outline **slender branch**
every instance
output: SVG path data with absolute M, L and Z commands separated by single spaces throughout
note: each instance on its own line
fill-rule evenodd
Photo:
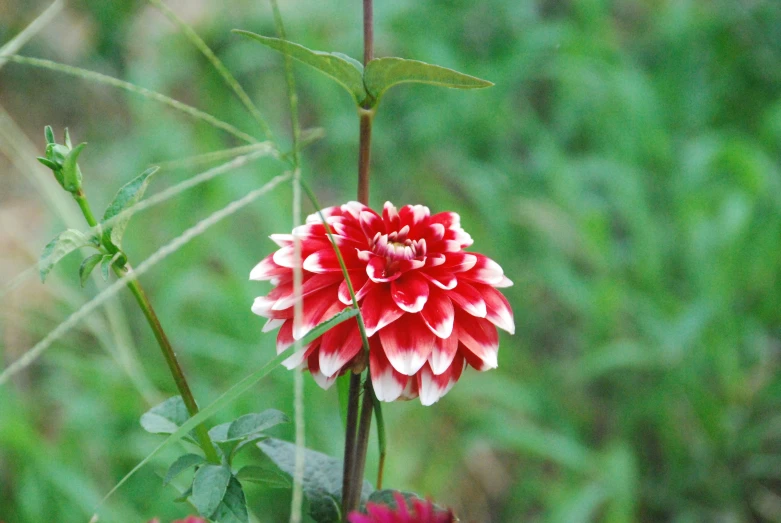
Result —
M 359 406 L 360 384 L 361 381 L 360 374 L 350 372 L 350 379 L 348 401 L 345 441 L 345 446 L 343 468 L 342 501 L 342 513 L 346 515 L 350 509 L 350 501 L 354 487 L 355 463 L 355 447 L 357 432 L 357 427 Z
M 373 109 L 368 109 L 359 108 L 360 124 L 360 136 L 359 149 L 358 172 L 358 201 L 368 206 L 369 197 L 370 150 L 372 127 L 374 113 Z
M 364 43 L 364 66 L 373 59 L 374 55 L 373 44 L 373 0 L 363 0 L 363 21 Z
M 133 294 L 154 333 L 173 378 L 191 417 L 198 414 L 198 407 L 174 351 L 146 294 L 136 278 L 127 281 L 127 285 Z M 195 428 L 195 432 L 204 453 L 209 461 L 216 463 L 220 462 L 205 426 L 201 424 Z M 132 271 L 130 266 L 126 264 L 126 270 L 116 269 L 118 277 L 122 277 L 124 272 Z
M 147 296 L 137 279 L 132 279 L 127 282 L 127 286 L 131 291 L 154 333 L 173 378 L 191 417 L 198 413 L 198 408 L 187 381 L 173 349 Z M 220 462 L 205 426 L 201 424 L 195 428 L 195 432 L 204 453 L 208 460 L 214 463 Z M 72 194 L 91 228 L 98 225 L 84 192 L 80 190 Z M 133 272 L 128 263 L 123 269 L 113 267 L 117 277 L 121 278 L 127 273 Z
M 350 492 L 349 507 L 350 511 L 358 509 L 360 504 L 362 491 L 364 471 L 365 467 L 371 424 L 374 394 L 371 382 L 370 376 L 367 372 L 367 377 L 364 383 L 364 392 L 356 443 L 355 456 L 355 471 L 353 487 Z
M 387 441 L 384 421 L 381 406 L 375 395 L 373 397 L 375 406 L 374 407 L 375 418 L 377 423 L 377 428 L 379 451 L 378 473 L 376 487 L 379 491 L 382 489 L 384 470 L 385 460 L 387 452 Z

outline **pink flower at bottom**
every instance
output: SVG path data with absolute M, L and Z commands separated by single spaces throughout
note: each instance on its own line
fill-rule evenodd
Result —
M 396 503 L 395 509 L 386 505 L 371 502 L 366 505 L 366 515 L 355 511 L 348 516 L 349 523 L 453 523 L 455 519 L 452 512 L 448 511 L 437 510 L 432 502 L 419 499 L 412 500 L 412 512 L 402 493 L 395 492 L 394 496 Z
M 195 516 L 189 516 L 186 518 L 173 521 L 172 523 L 209 523 L 205 519 Z M 160 523 L 159 518 L 155 518 L 147 523 Z
M 369 364 L 373 386 L 378 399 L 386 401 L 419 397 L 422 404 L 429 405 L 437 401 L 453 387 L 467 365 L 481 371 L 497 367 L 498 339 L 497 327 L 514 333 L 513 314 L 507 299 L 496 289 L 513 285 L 498 264 L 484 255 L 463 251 L 472 244 L 472 237 L 461 228 L 459 215 L 450 211 L 432 215 L 427 207 L 407 205 L 398 210 L 387 201 L 381 215 L 356 201 L 322 210 L 345 262 L 365 324 L 370 344 Z M 329 319 L 352 303 L 346 282 L 319 214 L 313 214 L 290 234 L 275 234 L 270 237 L 281 247 L 260 262 L 250 273 L 251 280 L 270 280 L 274 288 L 265 296 L 255 299 L 252 311 L 269 319 L 263 332 L 279 328 L 276 351 L 282 352 L 320 323 Z M 331 329 L 285 361 L 285 367 L 308 369 L 320 387 L 327 388 L 353 364 L 362 347 L 357 321 L 351 319 Z M 302 326 L 293 329 L 293 293 L 294 236 L 301 239 L 303 315 Z

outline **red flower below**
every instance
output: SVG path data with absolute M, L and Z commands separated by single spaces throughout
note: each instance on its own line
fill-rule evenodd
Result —
M 453 513 L 449 511 L 437 510 L 433 503 L 419 499 L 412 500 L 412 512 L 402 493 L 395 492 L 394 496 L 396 503 L 396 507 L 392 508 L 387 505 L 369 502 L 366 506 L 366 515 L 359 512 L 352 512 L 348 517 L 349 523 L 451 523 L 455 521 Z
M 513 313 L 505 297 L 496 289 L 513 285 L 498 264 L 484 255 L 463 251 L 473 243 L 471 237 L 461 228 L 459 214 L 448 212 L 432 215 L 426 206 L 406 206 L 398 210 L 387 201 L 381 215 L 356 201 L 322 210 L 344 259 L 362 313 L 370 343 L 370 370 L 375 393 L 382 402 L 419 397 L 423 405 L 433 404 L 452 388 L 467 364 L 480 371 L 497 368 L 498 328 L 514 333 Z M 334 250 L 318 214 L 313 214 L 291 234 L 270 236 L 280 248 L 260 262 L 250 273 L 251 280 L 269 280 L 275 287 L 265 296 L 256 298 L 252 311 L 269 319 L 263 332 L 279 328 L 276 351 L 282 352 L 320 323 L 331 318 L 352 302 Z M 349 367 L 362 348 L 357 321 L 349 320 L 333 328 L 283 362 L 289 368 L 307 368 L 321 387 L 327 388 Z M 293 294 L 294 235 L 300 238 L 303 264 L 303 316 L 300 328 L 293 329 Z

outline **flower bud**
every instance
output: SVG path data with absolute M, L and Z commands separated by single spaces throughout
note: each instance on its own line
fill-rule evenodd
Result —
M 55 143 L 53 130 L 50 126 L 46 126 L 45 131 L 45 135 L 47 142 L 45 157 L 38 157 L 38 161 L 42 164 L 51 169 L 58 183 L 67 191 L 73 193 L 77 193 L 81 191 L 82 183 L 82 174 L 77 162 L 78 158 L 86 143 L 80 144 L 74 148 L 71 145 L 71 141 L 67 129 L 65 130 L 66 141 L 66 145 Z

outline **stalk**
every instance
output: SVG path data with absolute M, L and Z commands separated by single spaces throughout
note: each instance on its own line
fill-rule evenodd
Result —
M 146 294 L 137 279 L 130 280 L 127 284 L 148 322 L 157 340 L 176 385 L 191 417 L 195 416 L 198 412 L 198 408 L 188 383 L 174 351 Z M 200 445 L 207 459 L 215 464 L 220 462 L 208 433 L 205 425 L 201 424 L 194 429 Z M 96 227 L 97 223 L 88 201 L 83 191 L 80 190 L 72 194 L 90 227 Z M 114 271 L 119 278 L 132 271 L 130 265 L 126 264 L 125 268 L 121 269 L 114 266 Z

